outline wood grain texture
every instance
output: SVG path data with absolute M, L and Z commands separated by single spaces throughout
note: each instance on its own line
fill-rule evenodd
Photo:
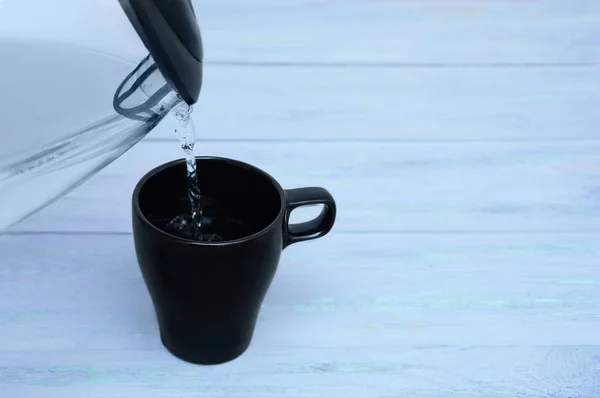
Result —
M 450 140 L 520 141 L 543 140 L 595 139 L 600 137 L 596 128 L 600 123 L 597 105 L 600 101 L 600 86 L 589 83 L 600 80 L 600 68 L 593 67 L 579 68 L 550 67 L 546 68 L 491 67 L 435 68 L 359 68 L 353 69 L 292 67 L 234 67 L 209 65 L 205 69 L 205 84 L 194 116 L 201 138 L 213 140 L 302 141 L 347 140 L 431 141 Z M 150 134 L 149 139 L 174 139 L 172 121 L 168 120 Z
M 263 307 L 252 345 L 246 355 L 227 365 L 206 368 L 191 366 L 174 359 L 161 347 L 152 306 L 136 264 L 130 236 L 73 236 L 0 236 L 0 255 L 11 260 L 0 264 L 0 391 L 14 392 L 16 397 L 42 393 L 52 397 L 65 392 L 96 396 L 160 396 L 209 394 L 219 396 L 340 396 L 351 393 L 381 397 L 409 396 L 512 397 L 597 397 L 600 393 L 600 351 L 595 345 L 600 324 L 597 263 L 599 235 L 529 236 L 420 236 L 387 235 L 333 236 L 287 249 Z
M 152 167 L 181 156 L 168 120 L 128 153 L 77 190 L 0 236 L 0 398 L 46 397 L 317 397 L 600 398 L 600 272 L 598 268 L 600 229 L 600 142 L 597 138 L 600 65 L 600 2 L 595 0 L 551 1 L 471 0 L 247 0 L 194 0 L 205 40 L 206 78 L 195 116 L 199 131 L 198 154 L 232 157 L 255 164 L 273 175 L 287 188 L 317 184 L 328 188 L 338 200 L 339 216 L 335 229 L 326 238 L 285 249 L 277 275 L 262 307 L 252 346 L 242 358 L 218 367 L 191 366 L 174 358 L 161 346 L 153 308 L 137 266 L 130 231 L 130 195 L 137 180 Z
M 593 63 L 600 61 L 600 43 L 599 34 L 600 6 L 596 0 L 551 1 L 473 0 L 336 0 L 330 1 L 298 0 L 279 2 L 271 0 L 254 0 L 241 2 L 236 0 L 194 1 L 200 20 L 205 42 L 205 57 L 208 64 L 292 63 L 346 65 L 417 63 L 434 65 L 476 63 L 484 64 Z
M 286 188 L 305 186 L 324 186 L 332 192 L 339 205 L 339 216 L 335 230 L 340 233 L 373 232 L 478 232 L 529 232 L 600 231 L 600 141 L 586 142 L 534 143 L 290 143 L 198 143 L 197 154 L 231 157 L 249 162 L 272 174 Z M 40 213 L 16 226 L 13 230 L 131 232 L 130 199 L 133 189 L 139 178 L 153 167 L 181 156 L 177 143 L 154 143 L 140 144 L 87 183 Z
M 223 397 L 294 397 L 365 396 L 381 398 L 409 397 L 512 398 L 570 398 L 575 397 L 598 398 L 598 348 L 585 346 L 549 347 L 406 347 L 385 349 L 378 347 L 364 346 L 358 349 L 319 348 L 289 349 L 283 347 L 261 348 L 251 347 L 247 355 L 232 363 L 218 367 L 206 368 L 194 367 L 174 360 L 161 350 L 125 350 L 82 352 L 40 351 L 33 362 L 28 353 L 4 353 L 0 363 L 0 390 L 8 396 L 17 398 L 42 395 L 51 398 L 61 398 L 66 393 L 88 397 Z M 11 366 L 1 366 L 8 361 Z

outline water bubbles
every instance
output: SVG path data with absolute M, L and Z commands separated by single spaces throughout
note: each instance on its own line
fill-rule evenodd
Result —
M 209 242 L 216 242 L 223 241 L 222 237 L 216 234 L 208 233 L 203 233 L 201 229 L 195 221 L 192 215 L 189 215 L 180 215 L 174 218 L 166 224 L 164 228 L 166 232 L 185 239 Z

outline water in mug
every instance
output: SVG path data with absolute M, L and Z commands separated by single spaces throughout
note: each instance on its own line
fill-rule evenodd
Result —
M 189 212 L 170 218 L 164 225 L 165 231 L 177 236 L 187 239 L 209 242 L 217 242 L 241 238 L 249 234 L 249 227 L 238 220 L 233 219 L 224 214 L 207 216 L 204 211 L 209 206 L 215 206 L 215 199 L 202 194 L 198 184 L 197 173 L 197 166 L 195 156 L 195 127 L 191 115 L 194 108 L 183 101 L 171 111 L 178 122 L 178 126 L 175 131 L 180 140 L 186 163 L 186 168 L 188 188 Z

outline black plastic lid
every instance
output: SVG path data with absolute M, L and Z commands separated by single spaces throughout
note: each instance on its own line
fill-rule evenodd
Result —
M 172 87 L 188 104 L 192 105 L 198 101 L 202 84 L 203 70 L 203 48 L 200 30 L 191 0 L 119 0 L 129 19 L 148 50 L 165 79 Z

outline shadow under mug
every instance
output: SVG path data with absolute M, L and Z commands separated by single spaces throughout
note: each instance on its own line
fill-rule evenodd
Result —
M 142 178 L 135 188 L 132 200 L 133 232 L 137 259 L 156 312 L 162 343 L 173 355 L 185 361 L 197 364 L 219 364 L 235 359 L 245 352 L 251 341 L 260 307 L 275 274 L 282 250 L 292 244 L 325 236 L 332 228 L 336 217 L 336 204 L 331 194 L 324 188 L 312 187 L 284 190 L 276 180 L 265 172 L 253 166 L 236 160 L 214 157 L 197 157 L 198 182 L 201 192 L 227 210 L 228 216 L 243 221 L 248 228 L 244 235 L 220 242 L 204 242 L 185 239 L 166 232 L 156 220 L 176 216 L 178 211 L 188 212 L 186 168 L 184 159 L 173 161 L 153 169 Z M 322 212 L 313 220 L 296 224 L 289 224 L 290 213 L 299 206 L 324 204 Z

